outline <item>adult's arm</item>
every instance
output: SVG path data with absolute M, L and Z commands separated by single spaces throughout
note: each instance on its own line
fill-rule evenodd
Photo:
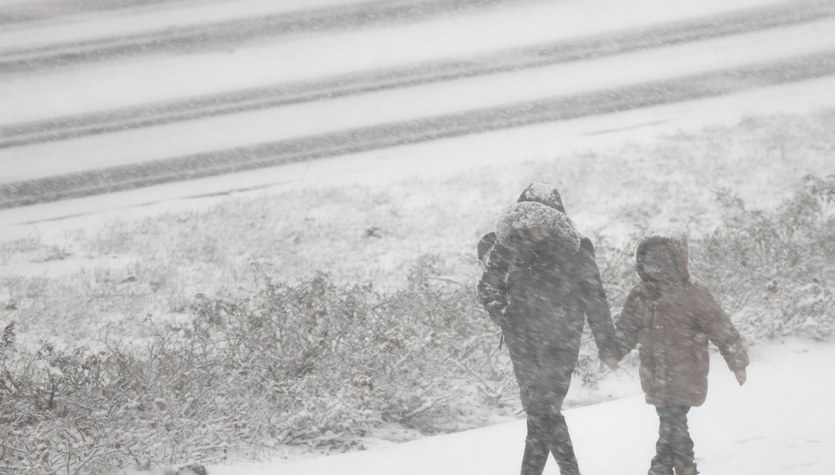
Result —
M 617 356 L 615 331 L 607 298 L 600 275 L 599 269 L 596 263 L 593 244 L 588 238 L 582 238 L 579 259 L 579 271 L 582 287 L 581 295 L 583 308 L 589 323 L 601 360 Z
M 634 349 L 637 345 L 642 324 L 645 309 L 639 296 L 640 292 L 637 285 L 627 297 L 619 316 L 615 324 L 616 332 L 616 351 L 615 358 L 620 360 Z

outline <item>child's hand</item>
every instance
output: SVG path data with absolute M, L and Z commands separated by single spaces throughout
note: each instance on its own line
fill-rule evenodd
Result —
M 610 357 L 608 358 L 607 358 L 602 361 L 609 369 L 613 370 L 618 369 L 619 366 L 617 358 Z
M 746 383 L 747 379 L 747 372 L 745 368 L 737 370 L 734 373 L 737 380 L 740 386 L 744 385 Z

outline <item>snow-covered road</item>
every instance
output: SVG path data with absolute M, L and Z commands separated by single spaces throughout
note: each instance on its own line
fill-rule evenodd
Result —
M 87 39 L 0 50 L 0 74 L 6 73 L 54 68 L 66 65 L 143 55 L 153 52 L 206 50 L 229 47 L 265 38 L 297 34 L 301 32 L 318 32 L 335 29 L 340 30 L 453 14 L 470 9 L 517 3 L 531 0 L 379 0 L 367 2 L 335 4 L 322 8 L 275 13 L 264 10 L 256 16 L 191 25 L 179 23 L 162 28 L 156 25 L 152 31 L 148 31 Z M 131 22 L 129 29 L 135 29 L 136 22 Z M 32 37 L 23 33 L 24 41 Z
M 1 206 L 10 207 L 158 184 L 477 133 L 737 93 L 742 91 L 829 76 L 835 73 L 835 44 L 828 33 L 835 30 L 835 20 L 825 18 L 835 12 L 835 2 L 816 0 L 798 4 L 754 5 L 750 21 L 739 22 L 747 13 L 730 13 L 710 3 L 698 14 L 682 9 L 651 28 L 632 15 L 605 36 L 572 38 L 566 41 L 529 44 L 521 49 L 480 53 L 482 46 L 457 49 L 469 52 L 475 63 L 467 63 L 467 56 L 448 57 L 439 51 L 434 62 L 381 71 L 409 71 L 403 76 L 376 73 L 391 84 L 361 86 L 330 77 L 310 82 L 283 83 L 286 87 L 307 88 L 314 102 L 287 104 L 279 88 L 278 99 L 257 94 L 239 100 L 240 89 L 195 100 L 193 95 L 175 100 L 174 104 L 140 105 L 114 112 L 88 114 L 89 108 L 108 105 L 107 94 L 73 110 L 73 100 L 59 101 L 53 114 L 41 109 L 45 101 L 31 100 L 45 81 L 54 86 L 60 75 L 14 78 L 8 83 L 9 101 L 22 107 L 7 109 L 2 122 L 13 124 L 75 110 L 76 116 L 56 122 L 59 133 L 54 139 L 94 133 L 98 135 L 63 141 L 37 143 L 38 125 L 8 126 L 1 130 L 9 146 L 0 152 Z M 491 12 L 437 20 L 469 28 L 498 30 L 545 8 L 536 2 L 532 5 L 504 9 L 505 17 L 493 17 Z M 409 25 L 352 32 L 355 47 L 376 34 L 401 34 L 401 45 L 444 29 L 433 21 Z M 204 75 L 226 68 L 225 62 L 204 63 Z M 164 60 L 149 58 L 142 64 L 157 71 L 164 69 Z M 345 66 L 341 78 L 368 74 Z M 347 89 L 315 91 L 321 84 L 339 84 Z M 731 17 L 701 18 L 718 11 Z M 303 77 L 291 68 L 284 77 Z M 114 124 L 108 124 L 109 113 L 118 116 Z M 451 75 L 445 68 L 451 65 L 459 70 Z M 87 73 L 67 72 L 68 78 Z M 128 83 L 117 79 L 117 89 Z M 114 72 L 126 66 L 114 63 Z M 188 111 L 193 103 L 199 112 Z M 145 128 L 122 131 L 139 125 Z M 639 29 L 622 32 L 628 26 Z
M 473 56 L 423 63 L 413 66 L 356 72 L 312 81 L 284 83 L 150 104 L 0 127 L 0 149 L 9 147 L 199 119 L 345 96 L 522 70 L 636 52 L 645 49 L 683 44 L 757 32 L 763 33 L 734 38 L 737 51 L 745 51 L 738 43 L 759 41 L 761 50 L 772 51 L 776 48 L 810 48 L 819 43 L 820 30 L 835 30 L 835 23 L 826 20 L 835 14 L 835 4 L 817 0 L 799 5 L 772 5 L 657 26 L 643 27 L 603 35 L 554 42 Z M 740 58 L 724 57 L 726 64 L 734 64 Z M 790 27 L 815 21 L 811 26 Z M 777 32 L 763 31 L 783 27 Z M 747 55 L 742 61 L 755 59 Z
M 124 190 L 329 157 L 522 126 L 616 112 L 650 106 L 727 94 L 765 85 L 775 85 L 835 74 L 835 50 L 800 58 L 664 81 L 658 81 L 582 95 L 544 99 L 459 113 L 389 123 L 267 143 L 143 162 L 136 160 L 131 164 L 8 184 L 0 186 L 0 208 L 15 207 Z

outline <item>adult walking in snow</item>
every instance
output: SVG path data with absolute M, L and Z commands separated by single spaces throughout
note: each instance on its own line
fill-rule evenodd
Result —
M 579 475 L 579 469 L 566 423 L 561 410 L 578 357 L 583 327 L 587 317 L 601 357 L 612 368 L 617 367 L 614 329 L 605 293 L 602 286 L 591 240 L 580 236 L 567 216 L 558 191 L 550 185 L 532 184 L 522 194 L 516 204 L 504 210 L 497 221 L 495 242 L 486 254 L 485 270 L 478 287 L 478 297 L 493 321 L 501 327 L 511 357 L 523 407 L 527 414 L 527 435 L 521 475 L 542 475 L 549 451 L 554 457 L 563 475 Z

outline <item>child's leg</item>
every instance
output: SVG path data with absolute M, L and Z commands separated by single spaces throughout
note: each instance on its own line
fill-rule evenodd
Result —
M 688 406 L 677 406 L 669 409 L 671 409 L 675 433 L 673 446 L 675 465 L 677 468 L 677 472 L 683 472 L 685 468 L 695 467 L 694 458 L 694 443 L 689 433 L 687 417 L 690 407 Z
M 672 471 L 676 462 L 675 458 L 674 445 L 676 441 L 676 436 L 675 409 L 672 407 L 655 407 L 659 418 L 659 437 L 656 446 L 656 456 L 652 459 L 650 472 L 654 475 L 672 475 Z

